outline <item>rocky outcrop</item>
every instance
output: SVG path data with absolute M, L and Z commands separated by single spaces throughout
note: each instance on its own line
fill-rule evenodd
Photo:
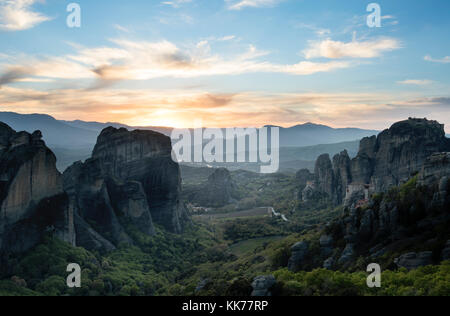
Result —
M 351 161 L 347 151 L 345 150 L 339 154 L 338 154 L 333 157 L 333 166 L 334 178 L 335 190 L 334 188 L 335 195 L 334 200 L 337 204 L 341 204 L 343 201 L 343 197 L 345 197 L 348 184 L 352 182 L 351 167 Z
M 298 199 L 300 200 L 307 201 L 311 196 L 310 192 L 312 191 L 311 184 L 312 184 L 314 179 L 314 175 L 307 169 L 300 169 L 296 174 L 296 181 L 298 188 Z
M 339 264 L 344 264 L 350 261 L 352 261 L 351 260 L 355 254 L 354 245 L 350 243 L 348 243 L 342 253 L 341 256 L 338 261 Z
M 334 200 L 336 191 L 335 176 L 332 163 L 328 154 L 324 154 L 319 156 L 316 162 L 314 174 L 315 178 L 315 189 L 325 194 L 332 200 Z
M 401 184 L 406 181 L 414 174 L 419 172 L 424 164 L 427 158 L 434 153 L 450 150 L 449 141 L 445 136 L 444 126 L 435 121 L 431 121 L 424 119 L 411 119 L 396 123 L 389 129 L 384 131 L 378 135 L 375 154 L 373 172 L 371 179 L 371 183 L 376 191 L 386 191 L 389 187 Z
M 450 152 L 442 152 L 440 153 L 435 153 L 427 158 L 422 167 L 419 179 L 419 183 L 423 185 L 429 185 L 438 181 L 442 181 L 440 184 L 440 190 L 444 192 L 447 188 L 447 184 L 450 173 Z
M 441 253 L 442 260 L 450 260 L 450 240 L 448 240 L 443 250 L 442 251 L 442 255 Z
M 290 271 L 297 272 L 301 267 L 304 260 L 308 254 L 309 250 L 309 243 L 306 241 L 300 241 L 302 242 L 298 242 L 291 247 L 291 256 L 288 262 L 288 268 Z
M 417 269 L 418 268 L 424 266 L 429 265 L 433 263 L 432 256 L 432 252 L 430 251 L 425 251 L 427 252 L 414 253 L 416 252 L 407 253 L 401 256 L 394 261 L 397 265 L 397 266 L 405 268 L 409 270 Z
M 146 131 L 136 130 L 130 132 L 123 128 L 119 129 L 110 127 L 103 130 L 99 136 L 91 159 L 99 161 L 102 174 L 111 176 L 124 181 L 137 181 L 141 183 L 146 195 L 153 220 L 170 231 L 178 233 L 182 231 L 183 222 L 186 215 L 184 208 L 179 199 L 181 187 L 181 177 L 178 163 L 174 162 L 171 157 L 172 146 L 170 138 L 154 131 Z
M 376 156 L 377 140 L 377 136 L 363 138 L 360 142 L 360 146 L 359 151 L 356 157 L 351 160 L 351 172 L 352 182 L 356 183 L 365 184 L 370 183 L 371 177 L 373 173 L 375 157 Z
M 251 296 L 272 296 L 271 289 L 276 283 L 276 278 L 272 275 L 269 275 L 265 276 L 259 276 L 255 278 L 251 285 L 253 289 Z
M 57 171 L 55 155 L 47 148 L 42 138 L 41 132 L 37 131 L 32 134 L 24 132 L 16 132 L 5 124 L 0 123 L 0 252 L 16 253 L 25 251 L 36 245 L 46 233 L 56 236 L 74 245 L 75 236 L 72 211 L 69 206 L 68 196 L 64 193 L 61 174 Z
M 322 235 L 319 240 L 320 247 L 320 251 L 321 257 L 325 257 L 326 258 L 332 254 L 333 252 L 333 248 L 334 240 L 332 236 L 328 235 Z
M 338 266 L 354 267 L 355 259 L 359 257 L 379 258 L 388 253 L 417 248 L 418 244 L 441 244 L 443 238 L 448 239 L 446 235 L 437 232 L 450 225 L 450 140 L 446 138 L 443 125 L 435 121 L 411 118 L 395 124 L 377 136 L 361 139 L 358 155 L 350 160 L 346 152 L 334 156 L 332 164 L 327 154 L 317 158 L 313 184 L 309 186 L 308 194 L 320 207 L 324 195 L 328 197 L 328 203 L 343 204 L 343 214 L 324 229 L 323 234 L 319 240 L 320 246 L 320 258 L 314 262 L 314 266 L 323 266 L 328 269 Z M 432 263 L 430 252 L 418 253 L 408 253 L 397 259 L 396 263 L 409 269 Z M 442 261 L 449 257 L 450 246 L 440 248 Z M 335 248 L 327 247 L 329 236 L 333 236 Z M 339 246 L 345 243 L 345 249 L 337 257 Z M 439 257 L 437 252 L 433 258 Z M 341 189 L 346 187 L 345 192 Z
M 192 199 L 196 204 L 207 207 L 221 207 L 231 203 L 238 198 L 238 193 L 237 186 L 233 180 L 229 171 L 225 168 L 218 168 L 209 176 L 207 182 L 200 186 L 199 190 Z
M 391 186 L 396 186 L 405 182 L 424 168 L 424 180 L 448 173 L 439 163 L 447 165 L 445 161 L 449 159 L 448 154 L 442 152 L 450 151 L 450 140 L 445 137 L 444 126 L 435 121 L 411 118 L 404 121 L 396 123 L 386 130 L 382 132 L 377 136 L 368 137 L 361 140 L 358 155 L 350 160 L 346 151 L 335 156 L 332 164 L 328 155 L 321 155 L 316 162 L 313 186 L 315 190 L 328 196 L 329 200 L 336 205 L 368 195 L 366 191 L 372 192 L 386 192 Z
M 323 268 L 328 270 L 332 270 L 335 261 L 333 257 L 331 257 L 327 259 L 323 262 Z
M 108 250 L 123 243 L 132 244 L 133 240 L 128 236 L 126 227 L 130 224 L 145 234 L 150 235 L 154 234 L 153 220 L 170 231 L 177 233 L 181 232 L 185 215 L 184 209 L 179 199 L 181 181 L 179 167 L 171 158 L 171 143 L 169 138 L 161 134 L 151 131 L 129 131 L 125 129 L 117 129 L 110 127 L 103 130 L 99 136 L 91 158 L 84 163 L 78 162 L 67 169 L 64 173 L 64 187 L 70 198 L 77 216 L 76 228 L 84 234 L 77 235 L 77 244 L 89 248 Z

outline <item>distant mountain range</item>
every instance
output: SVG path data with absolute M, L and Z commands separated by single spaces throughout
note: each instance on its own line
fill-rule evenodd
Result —
M 58 120 L 51 116 L 44 114 L 20 114 L 12 112 L 0 112 L 0 121 L 7 124 L 17 131 L 26 131 L 31 133 L 36 130 L 40 130 L 46 143 L 55 153 L 58 159 L 57 168 L 63 170 L 73 162 L 79 160 L 83 160 L 89 157 L 96 142 L 97 137 L 104 128 L 111 126 L 118 128 L 122 127 L 131 130 L 136 129 L 153 130 L 169 136 L 173 129 L 169 127 L 139 126 L 131 126 L 115 122 L 102 123 L 77 120 L 71 121 Z M 357 145 L 359 139 L 368 136 L 377 135 L 380 131 L 354 128 L 332 128 L 328 126 L 309 123 L 286 128 L 280 127 L 280 147 L 290 147 L 281 150 L 281 160 L 287 163 L 297 160 L 308 161 L 314 161 L 318 154 L 325 152 L 335 153 L 339 150 L 348 149 L 351 156 Z M 303 150 L 299 147 L 313 146 L 322 145 L 316 148 L 308 148 Z M 335 144 L 329 148 L 328 144 Z M 283 159 L 284 153 L 288 156 Z
M 71 147 L 82 146 L 89 144 L 95 144 L 97 137 L 101 130 L 109 126 L 118 128 L 123 127 L 131 130 L 136 129 L 152 130 L 157 131 L 166 135 L 170 135 L 172 128 L 168 127 L 142 126 L 131 126 L 115 122 L 99 123 L 101 122 L 90 122 L 78 120 L 70 121 L 58 120 L 46 114 L 20 114 L 12 112 L 0 112 L 0 120 L 18 131 L 24 130 L 30 132 L 40 129 L 44 136 L 46 143 L 52 146 L 67 146 L 69 143 Z M 354 128 L 332 128 L 328 126 L 309 123 L 286 128 L 280 127 L 280 145 L 283 147 L 296 147 L 311 146 L 321 144 L 330 144 L 357 140 L 367 136 L 377 135 L 380 131 Z
M 295 147 L 312 146 L 320 144 L 331 144 L 358 140 L 364 137 L 377 135 L 380 131 L 355 128 L 332 128 L 328 126 L 311 123 L 302 124 L 287 128 L 280 127 L 280 147 Z

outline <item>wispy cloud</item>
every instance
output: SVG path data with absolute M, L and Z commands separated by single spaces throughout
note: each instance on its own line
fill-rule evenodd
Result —
M 0 88 L 4 85 L 18 81 L 22 80 L 23 79 L 27 76 L 31 74 L 32 70 L 25 67 L 11 67 L 7 69 L 7 70 L 4 74 L 0 76 Z
M 425 79 L 417 80 L 419 79 L 409 79 L 407 80 L 400 81 L 396 82 L 399 84 L 408 85 L 416 85 L 420 86 L 429 85 L 433 83 L 433 81 Z
M 299 23 L 295 25 L 296 27 L 305 29 L 313 31 L 316 35 L 321 36 L 323 36 L 331 34 L 331 30 L 325 28 L 321 28 L 316 26 L 312 24 L 303 23 Z
M 431 57 L 430 55 L 426 55 L 424 58 L 424 60 L 432 62 L 441 63 L 450 63 L 450 56 L 446 56 L 440 59 L 436 59 Z
M 382 53 L 395 50 L 401 48 L 401 44 L 397 39 L 391 38 L 380 38 L 372 40 L 360 41 L 355 40 L 348 42 L 334 41 L 330 39 L 309 42 L 309 47 L 303 51 L 305 58 L 309 59 L 322 57 L 331 59 L 352 58 L 370 58 L 379 57 Z
M 178 8 L 182 6 L 183 4 L 192 2 L 192 0 L 174 0 L 170 1 L 166 1 L 160 2 L 164 5 L 167 5 L 172 7 L 174 8 Z
M 17 31 L 29 29 L 43 22 L 50 20 L 51 18 L 41 13 L 34 11 L 32 7 L 36 2 L 41 2 L 43 1 L 31 0 L 0 0 L 0 30 L 7 31 Z
M 116 30 L 127 33 L 130 33 L 130 30 L 127 28 L 119 24 L 114 24 L 113 26 Z
M 241 53 L 228 57 L 213 53 L 208 41 L 204 40 L 194 46 L 183 49 L 168 41 L 151 42 L 143 41 L 133 41 L 122 39 L 110 40 L 115 45 L 102 47 L 86 48 L 75 45 L 76 53 L 59 57 L 48 57 L 39 59 L 26 56 L 22 58 L 22 63 L 18 60 L 4 68 L 4 84 L 16 81 L 22 77 L 31 76 L 60 79 L 98 79 L 96 87 L 107 86 L 119 80 L 146 80 L 164 77 L 187 78 L 223 75 L 234 75 L 246 73 L 281 73 L 295 75 L 310 75 L 316 73 L 351 67 L 353 63 L 346 61 L 317 62 L 303 61 L 293 64 L 281 64 L 269 62 L 266 57 L 270 52 L 262 51 L 251 45 Z M 10 70 L 20 69 L 21 73 L 17 75 Z
M 229 3 L 228 8 L 230 10 L 240 10 L 247 7 L 259 8 L 260 7 L 269 7 L 273 6 L 284 0 L 237 0 L 239 1 L 231 0 L 224 0 Z

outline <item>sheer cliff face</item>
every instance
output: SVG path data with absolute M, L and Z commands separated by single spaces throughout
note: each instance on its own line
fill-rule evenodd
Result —
M 323 155 L 319 156 L 316 162 L 314 174 L 315 176 L 315 186 L 317 190 L 328 195 L 332 200 L 336 193 L 336 186 L 335 179 L 336 177 L 333 171 L 333 167 L 332 163 L 328 154 Z
M 110 127 L 103 130 L 99 136 L 91 158 L 84 163 L 76 163 L 64 172 L 64 186 L 76 208 L 77 212 L 84 221 L 97 223 L 92 229 L 105 239 L 92 236 L 97 242 L 83 237 L 84 242 L 101 245 L 106 244 L 105 240 L 115 245 L 122 242 L 133 243 L 127 235 L 122 225 L 123 219 L 133 224 L 142 232 L 150 235 L 154 233 L 153 221 L 163 226 L 170 231 L 177 233 L 182 232 L 182 224 L 185 214 L 184 209 L 179 200 L 181 181 L 179 167 L 171 158 L 171 143 L 170 138 L 152 131 L 134 131 L 130 132 L 125 129 L 117 129 Z M 83 229 L 87 230 L 84 224 Z
M 316 162 L 315 175 L 315 183 L 317 190 L 327 194 L 331 200 L 340 203 L 344 199 L 346 192 L 345 188 L 350 184 L 370 185 L 371 190 L 376 192 L 385 191 L 391 187 L 401 184 L 420 171 L 427 158 L 437 152 L 450 151 L 450 141 L 445 137 L 444 126 L 435 121 L 429 121 L 425 119 L 410 119 L 395 124 L 390 128 L 375 136 L 361 139 L 359 154 L 350 161 L 347 154 L 343 152 L 333 157 L 333 165 L 327 155 L 320 156 Z
M 375 159 L 373 163 L 373 172 L 371 180 L 373 186 L 376 191 L 383 191 L 410 178 L 412 174 L 420 171 L 427 158 L 433 153 L 450 150 L 448 145 L 448 141 L 445 136 L 444 126 L 434 121 L 430 121 L 422 119 L 411 119 L 394 124 L 390 129 L 382 132 L 377 139 Z
M 19 252 L 24 251 L 35 245 L 40 239 L 43 233 L 50 228 L 55 233 L 64 240 L 73 243 L 74 239 L 74 229 L 67 198 L 63 190 L 61 174 L 56 169 L 56 158 L 41 139 L 42 135 L 38 130 L 32 134 L 24 132 L 16 132 L 4 124 L 0 122 L 0 249 L 12 252 Z

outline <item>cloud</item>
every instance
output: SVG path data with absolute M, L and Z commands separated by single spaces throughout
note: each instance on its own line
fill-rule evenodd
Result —
M 347 42 L 334 41 L 330 39 L 327 39 L 319 41 L 313 41 L 309 42 L 309 47 L 303 51 L 303 53 L 307 59 L 318 58 L 322 57 L 331 59 L 350 58 L 372 58 L 381 56 L 382 53 L 395 50 L 401 48 L 400 42 L 396 39 L 392 38 L 379 38 L 374 40 L 362 41 L 353 40 L 352 42 Z
M 269 7 L 273 6 L 284 0 L 238 0 L 240 1 L 224 0 L 227 2 L 231 2 L 231 3 L 228 7 L 229 10 L 240 10 L 247 7 L 257 8 L 262 7 Z
M 32 74 L 33 70 L 25 67 L 10 67 L 4 74 L 0 76 L 0 88 L 4 85 L 22 80 L 23 79 L 27 76 L 31 74 Z
M 237 37 L 234 35 L 230 35 L 228 36 L 224 36 L 220 38 L 216 39 L 219 41 L 229 41 L 234 39 Z
M 345 61 L 317 62 L 303 61 L 293 64 L 282 64 L 269 62 L 265 59 L 271 52 L 260 50 L 251 45 L 241 52 L 232 56 L 226 57 L 213 53 L 208 41 L 204 40 L 194 46 L 181 48 L 168 41 L 151 42 L 143 41 L 132 41 L 124 39 L 112 39 L 112 46 L 88 48 L 72 44 L 76 52 L 67 56 L 41 58 L 28 56 L 24 56 L 19 61 L 16 57 L 13 64 L 7 65 L 4 77 L 4 84 L 15 82 L 14 73 L 8 73 L 8 68 L 27 69 L 26 75 L 45 78 L 62 79 L 90 79 L 97 80 L 93 88 L 106 87 L 120 80 L 146 80 L 165 77 L 180 78 L 189 78 L 224 75 L 237 75 L 247 73 L 278 73 L 294 75 L 307 75 L 351 67 L 353 63 Z
M 250 116 L 252 126 L 262 126 L 268 124 L 290 126 L 309 121 L 338 127 L 359 126 L 367 128 L 382 129 L 396 121 L 405 119 L 410 116 L 434 118 L 450 127 L 450 98 L 447 94 L 440 97 L 411 97 L 411 92 L 390 94 L 376 93 L 353 93 L 349 92 L 335 93 L 274 93 L 253 91 L 225 94 L 220 94 L 200 89 L 165 90 L 157 89 L 102 89 L 98 90 L 74 89 L 55 89 L 46 91 L 4 86 L 0 95 L 0 103 L 4 111 L 20 111 L 24 113 L 48 113 L 62 119 L 77 119 L 103 121 L 118 121 L 136 126 L 155 125 L 168 125 L 180 127 L 192 127 L 197 119 L 201 119 L 205 126 L 215 127 L 248 126 Z
M 178 8 L 182 6 L 183 4 L 192 2 L 192 0 L 175 0 L 171 1 L 167 1 L 161 2 L 163 5 L 167 5 L 172 7 L 174 8 Z
M 298 23 L 296 26 L 296 27 L 313 31 L 315 33 L 319 36 L 323 36 L 331 34 L 331 30 L 323 28 L 320 28 L 314 25 L 310 24 L 302 23 Z
M 46 16 L 41 13 L 33 11 L 32 7 L 38 0 L 0 0 L 0 30 L 7 31 L 17 31 L 29 29 L 43 22 L 50 20 L 50 18 Z
M 130 30 L 127 28 L 119 24 L 114 24 L 113 27 L 117 30 L 121 32 L 130 33 Z
M 431 55 L 426 55 L 424 58 L 424 60 L 432 62 L 441 63 L 450 63 L 450 56 L 446 56 L 440 59 L 435 59 L 430 56 Z
M 421 86 L 425 85 L 429 85 L 433 83 L 433 81 L 424 79 L 420 80 L 405 80 L 396 82 L 399 84 L 410 85 L 417 85 Z

